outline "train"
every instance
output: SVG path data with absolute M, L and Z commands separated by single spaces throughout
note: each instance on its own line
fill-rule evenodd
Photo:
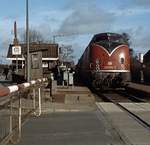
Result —
M 148 50 L 148 51 L 144 56 L 144 58 L 142 66 L 143 75 L 144 83 L 146 84 L 150 84 L 150 50 Z
M 130 68 L 131 74 L 131 81 L 135 83 L 143 83 L 149 85 L 150 83 L 150 74 L 149 76 L 150 72 L 150 51 L 149 49 L 147 53 L 145 53 L 145 56 L 143 53 L 135 54 L 133 56 L 133 51 L 132 49 L 131 60 L 130 59 L 131 68 L 130 66 L 131 70 Z
M 130 61 L 129 46 L 127 40 L 123 35 L 115 33 L 111 33 L 107 32 L 109 33 L 103 33 L 95 34 L 79 60 L 77 66 L 77 72 L 79 76 L 83 81 L 89 85 L 92 85 L 93 87 L 102 89 L 107 88 L 116 88 L 121 87 L 126 83 L 124 82 L 130 81 Z

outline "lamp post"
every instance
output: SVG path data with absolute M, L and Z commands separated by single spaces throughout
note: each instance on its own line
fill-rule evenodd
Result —
M 30 62 L 29 49 L 29 11 L 28 4 L 28 0 L 26 0 L 26 41 L 27 55 L 27 61 L 26 59 L 27 65 L 26 69 L 27 75 L 27 80 L 29 83 L 30 79 Z

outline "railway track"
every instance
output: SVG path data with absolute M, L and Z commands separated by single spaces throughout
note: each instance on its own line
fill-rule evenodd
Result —
M 141 102 L 145 103 L 149 101 L 145 99 L 138 96 L 132 95 L 134 94 L 129 93 L 124 90 L 125 91 L 121 90 L 116 90 L 118 91 L 114 91 L 121 96 L 123 96 L 129 99 L 133 102 Z
M 144 120 L 139 116 L 134 113 L 122 105 L 121 106 L 120 102 L 130 102 L 128 103 L 135 101 L 133 100 L 138 100 L 138 102 L 140 101 L 141 102 L 145 102 L 145 100 L 141 100 L 141 99 L 139 100 L 139 98 L 135 97 L 131 95 L 131 96 L 130 95 L 127 97 L 124 96 L 117 93 L 111 93 L 107 94 L 100 94 L 98 95 L 104 99 L 102 100 L 106 100 L 105 101 L 114 103 L 116 105 L 124 111 L 128 113 L 128 115 L 135 119 L 136 121 L 149 130 L 150 130 L 150 126 L 149 122 L 147 122 Z M 134 98 L 130 99 L 130 97 L 132 97 Z
M 97 99 L 98 97 L 95 98 L 98 100 L 103 100 L 101 101 L 111 102 L 110 99 L 115 101 L 118 102 L 132 102 L 141 103 L 139 102 L 145 103 L 150 102 L 150 98 L 144 97 L 143 98 L 139 96 L 136 96 L 133 94 L 126 92 L 126 90 L 112 90 L 114 91 L 110 91 L 106 93 L 102 93 L 97 91 L 95 91 L 95 95 L 96 93 L 97 95 L 98 96 L 102 99 Z
M 137 98 L 143 102 L 150 102 L 150 94 L 141 90 L 137 90 L 133 88 L 126 88 L 125 91 L 126 89 L 126 94 L 129 94 L 135 97 L 136 98 Z
M 110 92 L 108 93 L 101 94 L 100 92 L 99 96 L 100 94 L 100 98 L 101 96 L 103 100 L 107 102 L 131 102 L 133 101 L 128 98 L 122 95 L 120 95 L 117 93 L 111 92 L 113 93 Z

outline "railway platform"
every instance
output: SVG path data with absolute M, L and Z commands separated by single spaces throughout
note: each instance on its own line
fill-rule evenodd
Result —
M 46 98 L 47 99 L 43 100 L 42 111 L 42 113 L 63 112 L 78 112 L 91 111 L 96 109 L 95 103 L 95 99 L 93 95 L 88 88 L 84 87 L 74 86 L 67 86 L 69 87 L 63 86 L 57 86 L 57 88 L 54 92 L 53 96 L 49 96 L 49 90 L 47 90 L 45 94 Z
M 103 112 L 104 116 L 106 117 L 108 121 L 114 128 L 119 134 L 122 139 L 128 145 L 149 145 L 150 141 L 150 128 L 145 126 L 144 124 L 140 123 L 134 118 L 113 103 L 97 103 L 97 105 L 101 112 Z M 149 104 L 145 103 L 147 104 L 141 103 L 143 104 L 133 103 L 119 103 L 122 105 L 127 109 L 128 109 L 140 117 L 146 122 L 149 123 L 150 118 L 148 114 L 149 114 L 150 109 L 149 108 Z
M 16 145 L 93 145 L 112 145 L 110 144 L 119 145 L 123 145 L 121 140 L 113 135 L 111 135 L 109 131 L 107 131 L 106 127 L 105 129 L 104 122 L 97 117 L 96 113 L 92 111 L 88 112 L 67 112 L 51 114 L 43 115 L 38 119 L 32 118 L 23 128 L 22 138 L 18 144 Z
M 150 85 L 139 84 L 130 82 L 128 83 L 127 84 L 127 88 L 128 88 L 131 89 L 129 88 L 139 91 L 149 94 L 150 94 Z
M 150 111 L 150 104 L 148 103 L 120 103 L 121 105 L 125 107 L 125 108 L 129 110 L 135 114 L 150 126 L 150 119 L 149 115 Z
M 45 93 L 45 100 L 42 99 L 42 115 L 37 118 L 33 116 L 30 119 L 23 127 L 22 132 L 22 137 L 17 144 L 18 145 L 74 145 L 93 145 L 91 144 L 98 145 L 112 145 L 110 144 L 119 145 L 123 145 L 122 141 L 118 135 L 114 133 L 113 129 L 111 130 L 106 123 L 102 113 L 97 111 L 97 107 L 95 104 L 95 99 L 93 95 L 88 88 L 84 87 L 64 87 L 58 86 L 53 96 L 54 98 L 49 97 L 49 92 Z
M 121 140 L 120 140 L 119 136 L 113 134 L 108 128 L 101 112 L 97 112 L 97 108 L 95 104 L 95 99 L 93 95 L 90 90 L 85 87 L 80 87 L 74 86 L 66 87 L 56 86 L 52 96 L 50 96 L 49 88 L 44 88 L 46 82 L 39 80 L 29 83 L 25 83 L 21 85 L 17 86 L 16 85 L 11 87 L 5 88 L 2 87 L 3 92 L 1 92 L 1 95 L 9 94 L 9 96 L 6 96 L 6 100 L 14 97 L 14 99 L 10 100 L 11 104 L 6 102 L 4 104 L 2 109 L 1 107 L 0 116 L 1 117 L 0 124 L 0 145 L 5 145 L 14 143 L 18 145 L 82 145 L 92 145 L 90 144 L 99 145 L 108 145 L 112 144 L 119 145 L 123 145 Z M 33 110 L 36 106 L 37 106 L 37 109 Z M 9 114 L 10 111 L 13 114 Z M 13 93 L 11 98 L 11 93 Z M 29 93 L 29 95 L 26 94 Z

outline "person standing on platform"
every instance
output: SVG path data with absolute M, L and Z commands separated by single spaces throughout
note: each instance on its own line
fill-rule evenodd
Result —
M 8 68 L 4 68 L 4 72 L 3 73 L 5 76 L 5 80 L 8 80 L 8 75 L 9 69 Z

